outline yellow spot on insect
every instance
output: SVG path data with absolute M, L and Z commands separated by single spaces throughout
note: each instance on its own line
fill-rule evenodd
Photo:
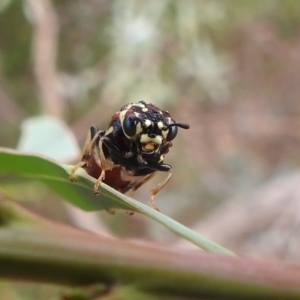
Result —
M 108 135 L 113 132 L 114 129 L 113 126 L 111 126 L 106 130 L 105 135 Z
M 144 107 L 142 109 L 143 112 L 147 112 L 148 110 L 148 108 Z
M 150 126 L 152 123 L 149 119 L 147 119 L 144 121 L 144 125 L 146 128 Z
M 135 135 L 136 135 L 140 134 L 143 130 L 140 122 L 138 122 L 136 126 L 136 131 Z
M 135 103 L 137 104 L 133 104 L 133 106 L 142 107 L 140 108 L 145 108 L 145 105 L 142 103 Z
M 157 124 L 158 127 L 161 131 L 164 127 L 164 126 L 163 122 L 159 121 Z
M 162 130 L 162 135 L 166 140 L 169 130 Z

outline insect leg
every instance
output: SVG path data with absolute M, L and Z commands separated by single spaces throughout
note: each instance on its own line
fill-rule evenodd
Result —
M 99 162 L 98 162 L 101 168 L 101 172 L 100 175 L 96 181 L 94 187 L 94 194 L 99 194 L 99 190 L 98 189 L 101 184 L 101 183 L 105 178 L 105 172 L 110 169 L 109 165 L 107 163 L 106 158 L 103 151 L 103 136 L 99 141 L 99 146 L 98 144 L 97 150 L 99 158 Z
M 93 192 L 96 196 L 97 195 L 99 194 L 99 190 L 98 189 L 102 182 L 105 178 L 105 170 L 102 169 L 101 173 L 99 177 L 96 181 L 94 185 L 94 189 Z
M 159 211 L 158 207 L 156 205 L 155 200 L 154 198 L 157 193 L 166 185 L 170 178 L 172 174 L 170 170 L 169 173 L 165 180 L 159 184 L 151 190 L 151 195 L 150 200 L 149 202 L 152 207 L 158 211 Z
M 86 140 L 84 144 L 82 156 L 82 160 L 87 160 L 88 158 L 91 154 L 94 143 L 95 145 L 96 140 L 103 132 L 104 131 L 99 131 L 98 127 L 94 125 L 92 126 L 91 126 L 87 136 Z
M 98 130 L 97 126 L 94 125 L 93 127 L 92 125 L 89 131 L 83 148 L 81 161 L 74 166 L 75 167 L 71 169 L 69 176 L 69 180 L 71 181 L 75 181 L 75 174 L 78 169 L 82 167 L 86 166 L 87 163 L 91 154 L 91 152 L 92 146 L 96 139 L 97 138 L 98 138 L 101 133 L 102 132 Z
M 111 152 L 118 157 L 123 157 L 122 152 L 111 140 L 109 137 L 105 136 L 102 137 L 102 142 L 109 150 L 111 154 Z
M 128 167 L 139 167 L 139 163 L 136 158 L 131 151 L 127 151 L 125 152 L 120 150 L 107 136 L 103 136 L 102 141 L 104 145 L 108 148 L 109 152 L 110 155 L 114 162 L 123 166 Z
M 75 165 L 71 170 L 69 176 L 69 180 L 71 181 L 75 181 L 75 174 L 78 169 L 84 167 L 86 165 L 86 161 L 81 161 Z
M 145 161 L 147 160 L 142 160 L 141 164 L 148 169 L 151 169 L 156 171 L 169 172 L 171 170 L 171 166 L 167 164 L 157 163 L 151 162 Z

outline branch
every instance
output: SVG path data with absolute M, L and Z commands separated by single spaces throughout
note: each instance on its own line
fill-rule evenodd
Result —
M 34 69 L 38 86 L 40 90 L 42 108 L 43 112 L 49 114 L 62 120 L 65 107 L 65 102 L 59 91 L 59 78 L 56 71 L 56 57 L 58 33 L 58 21 L 51 4 L 51 0 L 26 0 L 31 13 L 32 21 L 34 25 L 33 42 L 33 57 Z
M 216 297 L 221 295 L 229 299 L 233 297 L 259 299 L 300 299 L 300 268 L 282 264 L 268 263 L 234 257 L 208 254 L 201 252 L 191 252 L 169 249 L 99 236 L 72 228 L 61 224 L 48 221 L 32 214 L 2 196 L 0 203 L 0 218 L 1 222 L 0 233 L 0 276 L 4 278 L 30 280 L 60 284 L 83 285 L 102 283 L 106 285 L 118 284 L 125 285 L 132 285 L 137 289 L 143 292 L 176 296 L 194 297 L 198 298 L 205 296 Z

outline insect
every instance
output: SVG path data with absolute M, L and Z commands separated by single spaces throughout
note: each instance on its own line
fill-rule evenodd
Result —
M 70 179 L 74 181 L 75 171 L 82 166 L 87 172 L 87 173 L 97 179 L 94 188 L 94 193 L 98 194 L 98 188 L 102 181 L 122 193 L 130 191 L 132 197 L 135 190 L 136 190 L 154 176 L 157 171 L 167 172 L 168 174 L 165 180 L 151 190 L 150 205 L 158 211 L 154 198 L 170 179 L 172 166 L 164 163 L 164 158 L 172 145 L 172 141 L 176 136 L 179 128 L 188 129 L 190 125 L 183 123 L 176 123 L 171 117 L 168 111 L 161 110 L 153 104 L 148 104 L 143 101 L 136 103 L 130 103 L 122 106 L 120 110 L 113 115 L 108 125 L 108 130 L 100 130 L 95 126 L 91 126 L 83 150 L 83 155 L 80 163 L 75 166 L 70 175 Z

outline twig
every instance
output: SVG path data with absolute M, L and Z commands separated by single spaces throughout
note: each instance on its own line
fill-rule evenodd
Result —
M 47 114 L 63 119 L 65 106 L 65 102 L 59 91 L 59 79 L 56 70 L 56 57 L 58 33 L 58 21 L 50 0 L 26 0 L 32 19 L 32 23 L 34 24 L 33 45 L 33 50 L 32 50 L 35 75 L 40 91 L 40 99 L 42 107 L 42 111 Z
M 230 299 L 234 298 L 245 299 L 300 299 L 300 268 L 278 263 L 269 263 L 234 257 L 208 254 L 200 252 L 182 251 L 171 249 L 166 249 L 156 246 L 143 245 L 131 242 L 114 239 L 110 239 L 71 228 L 65 225 L 54 223 L 33 215 L 9 200 L 3 198 L 0 202 L 0 218 L 1 222 L 0 233 L 0 274 L 1 278 L 24 279 L 39 282 L 49 282 L 61 284 L 81 285 L 103 283 L 108 286 L 117 283 L 121 285 L 131 285 L 144 292 L 174 296 L 197 297 L 197 299 L 205 296 L 218 297 L 222 294 L 222 299 Z

